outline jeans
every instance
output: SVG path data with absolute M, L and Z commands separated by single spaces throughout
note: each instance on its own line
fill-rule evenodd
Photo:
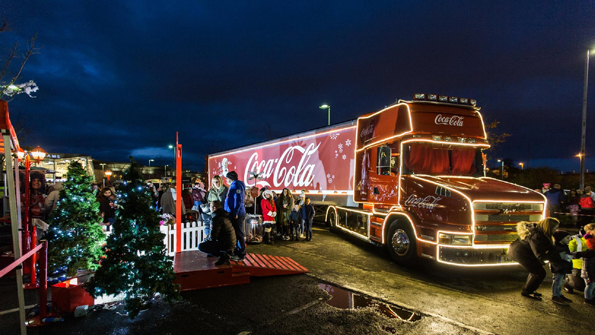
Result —
M 200 212 L 200 206 L 202 203 L 200 201 L 196 200 L 194 201 L 194 205 L 197 209 L 196 210 Z
M 198 246 L 199 251 L 210 255 L 219 257 L 222 256 L 227 253 L 232 254 L 233 253 L 233 249 L 229 250 L 222 250 L 224 249 L 220 242 L 208 240 L 201 243 Z
M 561 296 L 562 294 L 562 288 L 564 281 L 565 277 L 565 273 L 554 273 L 552 287 L 552 296 L 556 297 L 557 296 Z
M 106 225 L 106 231 L 110 231 L 115 221 L 115 218 L 108 218 L 109 225 Z
M 306 239 L 311 239 L 312 237 L 312 226 L 313 222 L 311 221 L 306 220 L 305 223 L 305 227 Z
M 303 235 L 305 230 L 305 220 L 301 220 L 301 224 L 299 226 L 300 235 Z
M 299 239 L 300 235 L 300 225 L 298 222 L 294 221 L 293 220 L 291 224 L 291 228 L 290 235 L 291 239 Z
M 583 279 L 585 280 L 585 284 L 586 286 L 584 292 L 584 298 L 587 300 L 592 300 L 595 288 L 595 282 L 588 283 L 588 279 Z
M 204 223 L 204 235 L 205 237 L 211 234 L 211 222 L 212 218 L 210 214 L 202 214 L 201 216 Z
M 235 255 L 241 257 L 245 257 L 246 253 L 245 242 L 245 214 L 237 217 L 230 215 L 230 221 L 231 221 L 235 231 L 237 242 L 235 253 Z

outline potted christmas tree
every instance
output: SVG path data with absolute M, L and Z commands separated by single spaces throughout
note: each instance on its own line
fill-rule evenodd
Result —
M 125 182 L 120 186 L 118 203 L 120 208 L 117 212 L 111 235 L 109 236 L 105 247 L 106 257 L 101 261 L 101 266 L 88 283 L 87 290 L 95 297 L 103 294 L 114 295 L 125 294 L 125 309 L 132 320 L 141 310 L 149 308 L 156 294 L 160 294 L 167 301 L 172 301 L 179 298 L 178 291 L 173 283 L 175 275 L 171 258 L 167 256 L 163 240 L 165 236 L 160 231 L 160 218 L 153 205 L 151 196 L 143 180 L 139 165 L 131 158 L 131 165 L 124 175 Z

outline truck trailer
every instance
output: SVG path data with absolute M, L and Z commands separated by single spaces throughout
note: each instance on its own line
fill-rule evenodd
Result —
M 520 221 L 539 221 L 546 216 L 546 198 L 540 193 L 518 185 L 486 176 L 484 150 L 490 147 L 481 114 L 475 100 L 430 94 L 416 94 L 411 101 L 402 100 L 381 110 L 361 116 L 355 120 L 231 150 L 212 154 L 207 157 L 209 184 L 214 175 L 225 176 L 228 171 L 236 171 L 248 187 L 264 187 L 278 192 L 287 187 L 294 195 L 304 190 L 314 204 L 324 206 L 326 223 L 334 230 L 341 230 L 374 244 L 384 246 L 397 264 L 406 266 L 413 265 L 419 257 L 457 266 L 501 266 L 517 264 L 505 256 L 511 242 L 517 238 L 516 223 Z

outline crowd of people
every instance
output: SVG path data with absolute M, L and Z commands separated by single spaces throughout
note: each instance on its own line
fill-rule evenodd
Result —
M 278 195 L 270 189 L 253 187 L 247 190 L 243 181 L 239 180 L 236 172 L 232 171 L 226 174 L 227 183 L 223 183 L 222 178 L 216 174 L 211 181 L 211 187 L 207 192 L 202 181 L 198 180 L 192 189 L 184 192 L 184 202 L 200 215 L 205 227 L 206 238 L 199 246 L 199 250 L 210 255 L 219 257 L 217 265 L 226 264 L 231 260 L 240 261 L 244 259 L 246 254 L 246 241 L 261 242 L 268 244 L 274 244 L 275 237 L 287 241 L 312 241 L 312 226 L 315 210 L 304 189 L 296 198 L 289 189 L 284 189 Z M 257 217 L 262 217 L 262 233 L 258 229 L 259 225 L 246 224 L 247 215 L 252 218 Z
M 583 190 L 572 189 L 566 194 L 562 189 L 560 184 L 555 184 L 550 189 L 551 183 L 544 183 L 542 189 L 536 189 L 536 191 L 541 192 L 546 196 L 548 205 L 548 211 L 550 215 L 558 218 L 562 215 L 570 215 L 577 229 L 591 222 L 595 214 L 595 192 L 591 191 L 591 186 L 585 186 Z
M 570 294 L 575 291 L 584 292 L 584 303 L 595 306 L 595 301 L 593 296 L 595 288 L 595 223 L 589 223 L 575 235 L 559 229 L 560 222 L 557 218 L 550 217 L 536 223 L 518 222 L 517 227 L 518 239 L 513 242 L 508 250 L 508 257 L 517 262 L 530 273 L 521 292 L 522 296 L 542 301 L 542 294 L 536 291 L 546 276 L 546 272 L 543 266 L 545 261 L 549 261 L 550 269 L 553 275 L 552 290 L 552 301 L 557 304 L 568 305 L 573 302 L 562 294 L 563 289 Z

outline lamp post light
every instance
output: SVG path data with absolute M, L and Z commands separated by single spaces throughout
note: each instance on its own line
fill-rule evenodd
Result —
M 503 159 L 499 159 L 496 161 L 501 162 L 501 179 L 503 180 L 504 163 L 504 160 Z
M 167 183 L 167 165 L 168 167 L 167 163 L 164 168 L 164 172 L 166 180 Z
M 105 173 L 104 173 L 108 181 L 110 180 L 110 176 L 112 175 L 112 172 L 108 170 L 109 171 L 105 171 Z
M 148 160 L 149 166 L 149 167 L 152 166 L 150 165 L 153 160 L 154 162 L 154 159 L 150 159 Z
M 519 166 L 520 165 L 522 170 L 524 170 L 524 163 L 523 162 L 519 162 Z
M 330 105 L 324 104 L 318 107 L 321 109 L 328 109 L 328 125 L 330 126 L 331 122 L 330 124 L 330 115 L 331 109 Z
M 580 180 L 580 189 L 584 191 L 585 171 L 585 162 L 583 158 L 585 156 L 586 136 L 587 105 L 588 79 L 589 61 L 591 50 L 587 50 L 585 62 L 584 83 L 583 97 L 582 116 L 582 125 L 581 148 L 581 153 L 580 171 L 581 175 Z

